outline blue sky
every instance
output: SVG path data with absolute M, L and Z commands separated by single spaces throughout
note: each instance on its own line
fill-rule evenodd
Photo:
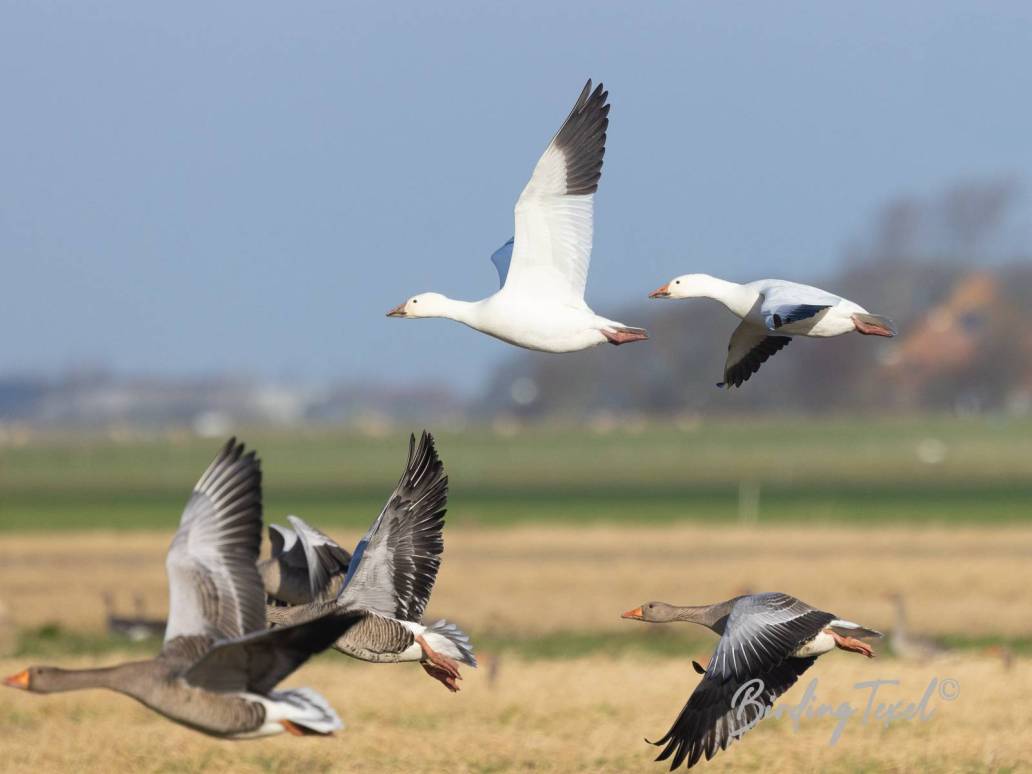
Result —
M 1025 3 L 664 3 L 592 2 L 559 3 L 274 3 L 3 2 L 0 40 L 3 110 L 0 122 L 0 265 L 2 273 L 0 372 L 51 372 L 75 363 L 105 364 L 127 372 L 189 374 L 234 369 L 274 377 L 445 381 L 471 391 L 511 349 L 449 321 L 388 321 L 385 311 L 416 292 L 434 290 L 463 299 L 479 299 L 497 287 L 490 253 L 512 234 L 512 207 L 537 158 L 588 77 L 605 81 L 613 104 L 606 161 L 597 201 L 595 246 L 587 300 L 603 315 L 639 298 L 676 273 L 707 271 L 742 280 L 775 274 L 801 280 L 825 275 L 886 198 L 903 193 L 929 193 L 963 178 L 1005 175 L 1032 181 L 1032 6 Z

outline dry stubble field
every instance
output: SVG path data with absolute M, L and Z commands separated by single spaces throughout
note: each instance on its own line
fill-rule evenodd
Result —
M 302 668 L 286 684 L 317 686 L 336 707 L 349 727 L 334 739 L 279 738 L 249 743 L 215 741 L 168 723 L 125 698 L 97 692 L 41 697 L 0 690 L 0 770 L 27 771 L 663 771 L 643 739 L 663 733 L 698 680 L 688 659 L 706 657 L 714 638 L 690 625 L 659 627 L 618 620 L 619 612 L 651 598 L 687 603 L 711 601 L 750 589 L 784 590 L 878 629 L 892 626 L 886 591 L 905 592 L 915 631 L 970 640 L 1001 638 L 1027 642 L 1032 632 L 1032 593 L 1028 581 L 1032 527 L 737 527 L 702 525 L 546 527 L 540 526 L 448 530 L 444 563 L 429 613 L 453 618 L 482 640 L 483 669 L 466 670 L 463 693 L 451 696 L 413 665 L 365 665 L 331 653 Z M 926 722 L 901 721 L 887 728 L 853 718 L 834 747 L 828 745 L 834 719 L 769 720 L 704 767 L 711 771 L 1020 771 L 1032 766 L 1032 660 L 1021 650 L 1011 664 L 971 645 L 930 663 L 903 662 L 886 655 L 871 662 L 842 652 L 824 657 L 782 701 L 797 702 L 811 676 L 818 678 L 817 700 L 832 705 L 848 700 L 862 715 L 868 692 L 852 687 L 861 680 L 897 679 L 900 686 L 883 688 L 886 701 L 918 701 L 932 677 L 956 679 L 960 695 L 949 703 L 933 695 L 934 716 Z M 143 591 L 151 613 L 162 614 L 165 603 L 163 557 L 171 532 L 62 532 L 46 534 L 7 533 L 0 542 L 0 594 L 21 631 L 52 622 L 74 632 L 101 631 L 103 591 L 115 591 L 127 607 L 132 589 Z M 125 654 L 106 652 L 93 655 L 49 655 L 45 660 L 63 665 L 110 664 Z M 5 675 L 35 658 L 0 659 Z M 554 644 L 550 652 L 534 648 L 536 640 Z M 358 536 L 331 529 L 345 543 Z

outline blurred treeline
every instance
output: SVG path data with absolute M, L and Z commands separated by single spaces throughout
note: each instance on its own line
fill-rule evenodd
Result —
M 868 236 L 847 246 L 840 270 L 827 276 L 776 276 L 826 288 L 896 321 L 900 334 L 895 340 L 847 335 L 834 340 L 797 340 L 766 363 L 743 387 L 728 394 L 714 386 L 721 379 L 727 343 L 738 320 L 718 303 L 706 300 L 646 302 L 606 314 L 649 329 L 652 339 L 647 345 L 625 346 L 616 358 L 608 346 L 559 358 L 519 354 L 496 372 L 482 407 L 486 414 L 505 413 L 524 418 L 559 415 L 575 418 L 609 413 L 690 414 L 694 412 L 826 411 L 954 411 L 967 414 L 985 411 L 1027 412 L 1032 401 L 1032 338 L 1027 334 L 1032 320 L 1032 230 L 1021 219 L 1021 190 L 1012 181 L 1002 180 L 962 184 L 927 199 L 904 197 L 888 203 L 874 219 Z M 695 270 L 686 254 L 683 274 Z M 744 282 L 763 277 L 725 277 Z
M 614 350 L 608 345 L 561 357 L 506 348 L 511 354 L 487 379 L 482 391 L 470 399 L 437 382 L 301 384 L 229 373 L 180 378 L 112 373 L 104 368 L 76 368 L 59 375 L 0 375 L 0 443 L 7 432 L 42 427 L 190 427 L 202 435 L 220 436 L 236 425 L 344 425 L 382 432 L 398 421 L 419 421 L 456 427 L 468 421 L 557 419 L 606 422 L 652 416 L 691 419 L 697 414 L 776 413 L 912 413 L 931 412 L 1027 414 L 1032 408 L 1032 311 L 1032 226 L 1020 187 L 1008 179 L 960 184 L 928 198 L 902 197 L 887 204 L 872 220 L 866 234 L 845 246 L 837 270 L 825 276 L 786 276 L 775 269 L 766 274 L 827 288 L 895 321 L 900 335 L 893 339 L 849 335 L 830 340 L 798 339 L 771 359 L 742 388 L 726 392 L 714 386 L 722 378 L 727 342 L 738 321 L 716 301 L 639 301 L 625 308 L 598 307 L 605 315 L 648 328 L 652 340 Z M 680 273 L 697 272 L 688 249 Z M 727 276 L 736 281 L 756 280 L 762 276 Z

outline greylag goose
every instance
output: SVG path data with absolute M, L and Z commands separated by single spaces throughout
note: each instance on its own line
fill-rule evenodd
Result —
M 291 605 L 305 604 L 327 596 L 332 597 L 347 571 L 351 556 L 334 541 L 319 530 L 309 525 L 297 516 L 289 515 L 287 519 L 292 528 L 271 524 L 268 529 L 271 546 L 271 558 L 258 562 L 258 569 L 263 581 L 267 596 L 272 600 Z
M 899 593 L 889 593 L 887 598 L 893 603 L 895 614 L 895 625 L 889 633 L 888 644 L 894 655 L 900 659 L 921 662 L 925 662 L 947 653 L 947 649 L 943 645 L 928 638 L 912 634 L 909 629 L 903 596 Z
M 96 669 L 65 670 L 50 666 L 33 666 L 4 680 L 5 685 L 40 694 L 103 687 L 129 696 L 171 720 L 213 736 L 238 739 L 265 736 L 287 731 L 293 734 L 328 734 L 343 727 L 339 718 L 323 697 L 310 689 L 272 690 L 312 655 L 330 646 L 357 618 L 335 610 L 296 626 L 272 630 L 266 629 L 263 587 L 256 568 L 261 538 L 261 475 L 259 459 L 232 438 L 215 458 L 194 487 L 167 555 L 166 566 L 169 582 L 170 609 L 162 651 L 151 659 Z
M 647 339 L 647 331 L 599 316 L 586 304 L 584 296 L 593 240 L 593 199 L 601 176 L 608 123 L 608 94 L 600 83 L 593 91 L 588 79 L 571 112 L 538 161 L 515 206 L 515 236 L 491 256 L 499 274 L 501 289 L 485 299 L 474 302 L 454 300 L 436 292 L 415 295 L 388 312 L 388 317 L 413 318 L 437 317 L 451 319 L 508 343 L 528 349 L 556 353 L 574 352 L 608 342 L 615 345 Z
M 648 602 L 623 614 L 624 618 L 656 623 L 685 621 L 704 625 L 721 636 L 707 668 L 693 662 L 693 667 L 704 676 L 667 733 L 652 745 L 665 746 L 656 761 L 671 759 L 671 771 L 686 762 L 689 769 L 704 756 L 708 761 L 719 749 L 724 749 L 760 718 L 759 704 L 768 709 L 814 662 L 818 656 L 837 648 L 873 657 L 873 651 L 859 638 L 880 637 L 879 633 L 815 608 L 789 595 L 778 593 L 761 593 L 737 597 L 711 605 L 681 607 L 661 602 Z M 755 681 L 756 695 L 753 700 L 733 707 L 732 701 L 739 689 Z
M 731 336 L 722 382 L 717 387 L 739 387 L 772 356 L 790 343 L 793 336 L 831 337 L 855 331 L 862 334 L 889 337 L 896 335 L 894 324 L 887 318 L 869 313 L 856 303 L 815 287 L 777 279 L 767 279 L 741 284 L 727 281 L 704 274 L 690 274 L 677 277 L 650 294 L 652 299 L 710 298 L 719 301 L 742 320 Z
M 459 661 L 475 668 L 476 662 L 468 636 L 452 623 L 440 620 L 428 627 L 420 622 L 435 581 L 443 548 L 443 531 L 448 479 L 435 450 L 432 436 L 424 431 L 417 446 L 414 435 L 410 437 L 409 454 L 404 473 L 381 513 L 356 547 L 337 598 L 293 607 L 269 607 L 266 613 L 271 624 L 294 624 L 338 610 L 361 619 L 334 644 L 335 649 L 361 660 L 376 662 L 420 661 L 426 672 L 453 691 L 458 691 Z

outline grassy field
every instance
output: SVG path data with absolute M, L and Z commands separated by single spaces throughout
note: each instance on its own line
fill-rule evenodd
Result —
M 817 677 L 819 701 L 864 706 L 863 679 L 898 679 L 884 699 L 918 701 L 932 677 L 955 679 L 961 694 L 952 702 L 936 698 L 931 720 L 882 726 L 853 719 L 836 746 L 828 746 L 834 719 L 769 720 L 703 768 L 712 771 L 1022 771 L 1032 767 L 1032 486 L 1032 423 L 929 422 L 733 423 L 634 427 L 596 432 L 548 431 L 440 433 L 439 446 L 452 480 L 445 557 L 427 616 L 447 616 L 472 633 L 483 667 L 464 671 L 464 692 L 451 696 L 413 665 L 367 665 L 326 653 L 294 675 L 287 685 L 312 685 L 327 695 L 350 727 L 332 740 L 280 738 L 253 743 L 224 743 L 178 728 L 122 697 L 95 692 L 39 698 L 0 688 L 0 771 L 388 771 L 469 772 L 664 771 L 642 739 L 663 733 L 698 680 L 688 660 L 708 658 L 716 637 L 690 625 L 650 626 L 618 619 L 620 612 L 652 598 L 687 604 L 723 599 L 746 590 L 781 590 L 885 632 L 895 625 L 889 592 L 905 594 L 912 629 L 950 645 L 947 655 L 926 663 L 899 660 L 883 641 L 873 662 L 840 651 L 824 657 L 784 701 L 798 701 L 811 675 Z M 32 663 L 106 664 L 155 652 L 156 642 L 129 646 L 105 634 L 103 594 L 111 592 L 124 612 L 139 593 L 150 615 L 164 615 L 168 597 L 162 561 L 186 494 L 218 442 L 168 435 L 148 438 L 8 438 L 0 450 L 0 608 L 7 610 L 0 677 Z M 348 545 L 359 537 L 395 482 L 406 453 L 401 432 L 378 438 L 336 433 L 282 434 L 246 433 L 263 455 L 268 518 L 296 511 Z
M 595 655 L 569 661 L 503 660 L 492 683 L 480 675 L 467 675 L 462 693 L 449 695 L 414 666 L 350 665 L 323 657 L 293 677 L 290 684 L 319 686 L 349 726 L 333 739 L 281 737 L 250 743 L 213 740 L 171 724 L 124 697 L 95 692 L 52 696 L 6 696 L 0 707 L 3 738 L 0 770 L 18 772 L 318 772 L 664 772 L 667 766 L 651 762 L 657 752 L 642 740 L 664 733 L 698 678 L 679 660 L 645 657 L 607 657 Z M 798 703 L 808 676 L 818 678 L 818 699 L 827 704 L 851 703 L 862 713 L 868 693 L 853 686 L 868 679 L 898 679 L 901 683 L 882 694 L 885 701 L 919 701 L 932 676 L 956 679 L 960 693 L 952 703 L 936 698 L 929 704 L 935 713 L 927 722 L 901 721 L 887 728 L 853 718 L 834 747 L 828 743 L 837 721 L 830 718 L 802 719 L 796 732 L 789 719 L 769 719 L 699 769 L 708 772 L 747 771 L 837 772 L 932 771 L 941 772 L 1028 771 L 1032 706 L 1026 694 L 1032 671 L 1027 660 L 1005 672 L 997 661 L 985 658 L 960 659 L 930 666 L 871 661 L 835 653 L 821 660 L 784 699 Z M 0 659 L 0 669 L 16 669 L 21 663 Z
M 501 525 L 524 521 L 645 523 L 684 520 L 726 522 L 756 516 L 765 521 L 870 522 L 1011 522 L 1032 519 L 1032 422 L 992 420 L 895 420 L 689 422 L 582 429 L 473 430 L 436 433 L 451 479 L 451 523 Z M 0 529 L 167 528 L 174 523 L 190 487 L 219 444 L 183 433 L 121 438 L 42 437 L 20 442 L 16 434 L 0 445 Z M 404 465 L 406 429 L 378 438 L 339 432 L 243 433 L 243 438 L 263 454 L 267 518 L 293 512 L 322 525 L 363 526 L 378 511 Z M 743 492 L 758 498 L 758 512 L 740 510 Z

